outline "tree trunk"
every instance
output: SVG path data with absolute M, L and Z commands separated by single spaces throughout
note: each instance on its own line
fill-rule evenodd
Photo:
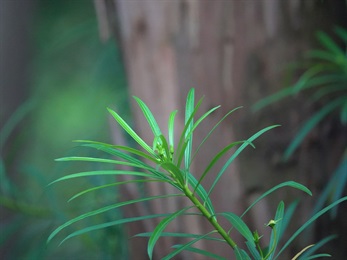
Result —
M 295 61 L 310 46 L 314 30 L 327 28 L 341 16 L 344 1 L 337 1 L 333 4 L 326 1 L 227 1 L 191 0 L 169 1 L 147 0 L 141 1 L 115 0 L 120 29 L 121 38 L 131 94 L 138 96 L 148 104 L 162 129 L 165 133 L 169 113 L 176 108 L 181 112 L 176 121 L 181 130 L 185 119 L 183 114 L 186 94 L 191 87 L 196 88 L 197 97 L 206 96 L 201 108 L 202 113 L 219 104 L 223 107 L 217 111 L 196 132 L 194 138 L 198 144 L 211 128 L 225 113 L 239 105 L 247 105 L 245 109 L 237 112 L 221 125 L 201 151 L 192 168 L 193 174 L 198 177 L 206 166 L 206 162 L 222 148 L 231 142 L 246 139 L 258 130 L 266 126 L 279 123 L 285 126 L 267 134 L 256 143 L 258 150 L 248 149 L 238 160 L 233 163 L 212 195 L 217 211 L 229 211 L 240 213 L 255 195 L 287 178 L 301 181 L 307 185 L 304 164 L 312 171 L 314 166 L 304 159 L 283 166 L 277 161 L 292 136 L 292 132 L 309 111 L 301 113 L 293 109 L 293 103 L 281 104 L 272 110 L 266 110 L 256 115 L 250 113 L 250 106 L 263 97 L 283 87 L 284 70 L 289 61 Z M 264 229 L 264 224 L 273 217 L 275 208 L 279 200 L 274 200 L 274 205 L 270 207 L 265 201 L 253 211 L 254 228 L 265 235 L 263 239 L 267 241 L 269 231 Z M 178 223 L 170 228 L 176 232 L 202 233 L 211 229 L 206 223 L 198 219 L 192 222 L 188 219 L 182 219 L 183 223 Z M 149 143 L 153 142 L 153 136 L 139 109 L 134 107 L 134 114 L 137 132 Z M 151 208 L 155 213 L 175 211 L 187 202 L 172 199 L 168 201 L 158 201 L 153 203 Z M 199 246 L 230 258 L 230 249 L 221 248 L 214 244 L 201 243 Z M 173 188 L 151 183 L 146 190 L 151 194 L 171 193 Z M 156 247 L 157 256 L 163 256 L 173 241 L 167 240 Z M 134 255 L 133 259 L 139 259 L 147 253 L 133 250 Z M 208 187 L 216 176 L 211 174 L 204 184 Z M 304 206 L 302 215 L 306 216 L 310 207 Z M 295 106 L 305 106 L 296 101 Z M 219 165 L 213 169 L 218 173 Z M 303 175 L 292 175 L 297 171 Z M 284 113 L 291 115 L 283 118 Z M 190 256 L 185 259 L 194 259 Z

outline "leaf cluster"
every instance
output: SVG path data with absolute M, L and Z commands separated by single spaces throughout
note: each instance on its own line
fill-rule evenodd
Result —
M 284 187 L 292 187 L 311 195 L 310 190 L 301 184 L 291 181 L 282 183 L 267 191 L 261 196 L 240 216 L 230 212 L 216 212 L 210 197 L 215 188 L 228 167 L 243 150 L 249 146 L 254 147 L 253 141 L 266 132 L 278 126 L 276 125 L 267 127 L 259 131 L 246 140 L 234 142 L 225 146 L 209 163 L 198 180 L 189 169 L 197 153 L 219 124 L 228 116 L 239 108 L 234 109 L 225 115 L 210 131 L 193 152 L 193 134 L 202 121 L 220 106 L 214 107 L 195 120 L 199 108 L 202 102 L 203 97 L 195 104 L 194 88 L 188 94 L 186 103 L 185 116 L 185 125 L 176 144 L 174 138 L 176 110 L 170 114 L 168 122 L 168 138 L 165 137 L 158 125 L 151 111 L 141 99 L 135 98 L 153 133 L 153 142 L 152 146 L 146 143 L 129 125 L 118 113 L 109 108 L 109 112 L 118 123 L 136 142 L 140 148 L 107 144 L 93 141 L 79 141 L 84 146 L 100 150 L 119 159 L 120 160 L 88 157 L 70 157 L 57 159 L 60 161 L 88 161 L 113 164 L 117 166 L 130 166 L 132 170 L 118 170 L 81 172 L 67 175 L 56 180 L 51 183 L 82 177 L 93 176 L 112 175 L 116 176 L 125 175 L 133 177 L 128 181 L 120 181 L 88 189 L 77 193 L 71 200 L 90 192 L 94 192 L 112 186 L 136 183 L 157 182 L 175 187 L 176 193 L 144 197 L 112 204 L 86 213 L 72 219 L 55 229 L 49 237 L 48 241 L 52 240 L 61 230 L 83 219 L 103 213 L 113 209 L 137 203 L 141 203 L 159 199 L 166 199 L 174 197 L 184 197 L 190 201 L 191 205 L 174 212 L 163 214 L 155 214 L 115 220 L 84 228 L 74 232 L 67 236 L 61 243 L 73 237 L 100 229 L 131 222 L 155 218 L 162 219 L 152 232 L 139 234 L 137 236 L 149 237 L 147 250 L 149 259 L 152 259 L 155 245 L 160 237 L 178 237 L 188 239 L 188 243 L 172 245 L 173 250 L 162 259 L 170 259 L 183 251 L 187 251 L 206 256 L 212 259 L 225 259 L 215 253 L 194 247 L 194 244 L 200 240 L 205 240 L 228 244 L 234 253 L 237 259 L 267 259 L 277 259 L 293 240 L 318 217 L 337 204 L 345 200 L 345 198 L 318 212 L 307 222 L 297 230 L 282 248 L 278 249 L 279 241 L 295 209 L 295 205 L 290 206 L 286 212 L 283 201 L 278 206 L 274 220 L 269 221 L 272 234 L 267 251 L 260 246 L 260 235 L 256 231 L 252 232 L 242 218 L 260 200 L 277 190 Z M 166 227 L 175 220 L 185 216 L 193 216 L 203 217 L 210 223 L 211 231 L 205 234 L 173 233 L 165 232 Z M 237 148 L 228 158 L 226 162 L 214 176 L 214 181 L 207 190 L 202 184 L 208 174 L 212 174 L 211 169 L 230 149 Z M 230 232 L 233 228 L 245 239 L 246 248 L 236 243 Z M 227 219 L 229 225 L 224 227 L 219 223 L 221 218 Z

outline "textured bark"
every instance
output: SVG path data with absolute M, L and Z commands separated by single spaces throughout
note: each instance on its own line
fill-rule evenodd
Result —
M 193 166 L 192 171 L 197 177 L 202 172 L 208 160 L 220 149 L 232 141 L 245 139 L 258 130 L 266 126 L 279 123 L 284 126 L 266 135 L 256 142 L 257 151 L 249 149 L 230 167 L 212 196 L 218 211 L 232 211 L 239 214 L 248 202 L 267 188 L 287 179 L 297 180 L 315 190 L 317 180 L 311 174 L 318 171 L 320 176 L 326 176 L 335 163 L 320 160 L 320 165 L 311 162 L 322 156 L 322 151 L 317 151 L 317 156 L 311 157 L 312 149 L 303 148 L 290 162 L 283 164 L 279 159 L 283 151 L 293 136 L 293 132 L 304 118 L 312 112 L 300 98 L 271 107 L 257 114 L 251 114 L 250 106 L 263 97 L 285 86 L 285 68 L 289 61 L 295 61 L 301 57 L 303 52 L 311 46 L 314 29 L 330 29 L 332 24 L 339 23 L 344 16 L 345 1 L 270 1 L 220 1 L 198 0 L 162 1 L 153 0 L 137 1 L 115 0 L 120 27 L 119 33 L 122 43 L 131 94 L 138 96 L 147 103 L 165 132 L 169 112 L 175 109 L 181 109 L 176 123 L 182 128 L 185 97 L 191 87 L 196 88 L 197 97 L 206 96 L 202 106 L 202 113 L 214 106 L 222 104 L 222 108 L 197 130 L 194 138 L 199 141 L 219 119 L 228 111 L 240 105 L 247 106 L 244 110 L 233 115 L 221 126 L 201 152 Z M 254 227 L 266 235 L 263 240 L 267 241 L 268 231 L 261 225 L 273 217 L 266 208 L 274 210 L 279 200 L 274 200 L 270 207 L 265 200 L 253 213 Z M 208 230 L 206 223 L 187 219 L 170 227 L 177 232 L 203 232 Z M 155 212 L 173 212 L 187 202 L 176 200 L 153 202 L 151 209 Z M 152 143 L 152 135 L 139 109 L 134 108 L 136 128 L 146 141 Z M 337 155 L 342 152 L 340 143 L 346 142 L 340 129 L 328 148 L 335 147 L 332 152 Z M 173 189 L 152 183 L 147 189 L 150 194 L 169 193 Z M 200 243 L 204 248 L 221 254 L 230 258 L 230 251 L 219 248 L 215 245 Z M 156 247 L 157 256 L 162 256 L 166 252 L 173 241 L 166 240 Z M 299 222 L 309 213 L 311 203 L 304 200 L 305 203 L 298 218 Z M 134 259 L 141 259 L 145 253 L 138 250 L 134 253 Z M 215 176 L 211 175 L 204 184 L 208 187 Z M 283 197 L 289 197 L 294 194 L 282 192 Z M 318 143 L 324 141 L 325 136 L 319 136 Z M 311 240 L 305 237 L 304 246 Z M 218 172 L 218 165 L 214 170 Z
M 121 25 L 121 36 L 131 93 L 142 98 L 149 106 L 165 132 L 169 114 L 172 110 L 180 109 L 180 113 L 177 118 L 176 124 L 181 130 L 184 120 L 184 105 L 186 95 L 190 87 L 196 87 L 197 99 L 206 94 L 206 99 L 202 106 L 202 112 L 219 104 L 223 97 L 224 90 L 230 82 L 230 73 L 226 73 L 229 59 L 225 57 L 225 65 L 221 60 L 231 43 L 227 39 L 226 46 L 222 44 L 220 39 L 230 38 L 232 28 L 223 12 L 227 12 L 231 5 L 221 1 L 214 4 L 209 1 L 204 2 L 192 1 L 118 1 L 118 12 Z M 243 207 L 242 188 L 237 170 L 236 164 L 233 164 L 212 195 L 213 200 L 218 211 L 223 211 L 227 210 L 239 213 Z M 192 171 L 197 176 L 202 173 L 208 159 L 220 149 L 235 139 L 231 128 L 223 124 L 216 132 L 194 163 Z M 179 232 L 203 233 L 211 229 L 206 222 L 199 220 L 182 219 L 171 226 L 172 231 Z M 188 202 L 170 199 L 169 201 L 157 201 L 152 204 L 152 211 L 157 212 L 174 212 Z M 213 124 L 219 120 L 227 109 L 232 108 L 231 104 L 214 114 L 197 132 L 193 137 L 197 140 L 201 140 L 208 132 Z M 138 109 L 134 109 L 135 115 L 136 128 L 150 144 L 153 138 L 145 121 Z M 171 187 L 158 184 L 151 184 L 146 188 L 150 194 L 170 193 L 174 192 Z M 173 241 L 167 240 L 157 246 L 158 255 L 162 255 Z M 212 175 L 204 184 L 210 186 L 213 179 Z M 200 247 L 209 248 L 209 246 L 201 242 Z M 223 25 L 215 30 L 215 24 Z M 203 21 L 208 18 L 209 24 Z M 216 249 L 219 245 L 211 245 Z

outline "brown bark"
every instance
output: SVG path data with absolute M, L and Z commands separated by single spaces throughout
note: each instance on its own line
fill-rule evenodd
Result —
M 318 168 L 302 155 L 283 165 L 278 160 L 293 135 L 292 131 L 310 112 L 300 100 L 280 104 L 255 115 L 250 113 L 250 106 L 263 97 L 283 87 L 284 70 L 289 61 L 296 61 L 311 44 L 314 30 L 328 28 L 343 15 L 344 1 L 329 2 L 313 1 L 229 1 L 190 0 L 170 1 L 147 0 L 141 1 L 115 0 L 120 26 L 120 32 L 131 94 L 138 96 L 146 102 L 156 117 L 165 134 L 169 112 L 177 108 L 181 111 L 177 119 L 177 125 L 182 129 L 185 97 L 191 87 L 196 88 L 197 97 L 206 96 L 201 108 L 203 113 L 213 106 L 222 104 L 222 108 L 211 116 L 194 136 L 195 140 L 202 140 L 212 126 L 228 111 L 240 105 L 246 105 L 246 109 L 231 116 L 226 123 L 221 125 L 193 165 L 192 171 L 197 177 L 202 172 L 208 160 L 220 149 L 232 141 L 247 138 L 259 129 L 272 124 L 283 124 L 282 128 L 264 136 L 257 143 L 257 152 L 250 148 L 230 167 L 212 196 L 218 211 L 232 211 L 239 214 L 251 198 L 281 181 L 289 179 L 300 181 L 314 189 L 315 185 L 310 183 L 310 173 Z M 268 235 L 260 223 L 265 223 L 274 216 L 266 208 L 274 210 L 278 202 L 276 198 L 270 208 L 267 201 L 253 212 L 254 226 L 261 233 Z M 153 137 L 139 109 L 134 107 L 136 130 L 151 144 Z M 171 230 L 190 232 L 205 232 L 208 228 L 205 222 L 186 221 L 183 225 L 177 223 Z M 152 210 L 156 212 L 174 212 L 186 202 L 171 200 L 153 203 Z M 171 188 L 151 183 L 147 190 L 152 194 L 172 192 Z M 231 252 L 206 243 L 200 243 L 204 248 L 221 254 L 230 258 Z M 173 241 L 167 240 L 156 248 L 158 256 L 162 256 Z M 310 206 L 306 202 L 298 219 L 307 216 Z M 208 187 L 215 176 L 211 174 L 204 184 Z M 138 259 L 146 253 L 137 251 L 134 255 L 134 259 Z M 282 191 L 283 197 L 291 197 Z M 306 155 L 311 151 L 303 150 Z M 218 166 L 213 169 L 218 172 Z
M 231 25 L 227 23 L 226 16 L 221 14 L 231 7 L 221 1 L 216 5 L 208 1 L 203 3 L 196 1 L 118 1 L 118 12 L 121 25 L 121 35 L 129 81 L 130 93 L 140 97 L 149 105 L 164 133 L 167 131 L 166 127 L 169 114 L 172 110 L 177 109 L 181 111 L 176 120 L 176 124 L 181 130 L 184 122 L 184 105 L 186 95 L 190 87 L 196 87 L 197 99 L 206 94 L 207 97 L 201 108 L 203 112 L 210 108 L 219 104 L 223 96 L 223 90 L 230 81 L 226 66 L 230 66 L 225 58 L 227 64 L 223 64 L 220 59 L 230 46 L 221 49 L 221 39 L 230 38 Z M 242 188 L 235 163 L 223 178 L 215 192 L 211 195 L 218 211 L 228 211 L 240 212 L 242 208 Z M 192 172 L 197 176 L 202 173 L 208 159 L 224 146 L 234 140 L 232 130 L 226 125 L 222 125 L 216 132 L 194 163 Z M 177 224 L 170 227 L 176 232 L 202 233 L 211 229 L 205 221 L 187 219 L 185 225 Z M 170 201 L 155 201 L 152 206 L 153 212 L 174 212 L 187 202 L 170 199 Z M 135 115 L 136 128 L 150 144 L 153 138 L 145 121 L 138 109 L 134 109 Z M 211 128 L 222 116 L 222 110 L 212 116 L 197 132 L 193 138 L 201 141 Z M 169 193 L 174 192 L 171 187 L 151 183 L 147 190 L 152 194 Z M 172 241 L 166 240 L 168 242 L 157 246 L 158 251 L 168 252 L 168 248 Z M 212 25 L 201 30 L 201 26 L 205 26 L 204 19 L 208 19 Z M 213 179 L 212 175 L 204 184 L 208 187 Z M 215 31 L 213 24 L 221 24 L 224 25 Z M 207 244 L 199 243 L 205 248 L 209 248 Z M 232 107 L 227 105 L 223 112 Z M 232 252 L 225 251 L 227 255 Z

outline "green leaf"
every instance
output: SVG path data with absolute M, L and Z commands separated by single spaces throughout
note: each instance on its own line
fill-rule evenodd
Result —
M 255 260 L 262 260 L 262 258 L 258 251 L 257 250 L 254 243 L 247 241 L 246 240 L 246 245 L 250 253 L 251 253 Z
M 294 214 L 299 202 L 299 200 L 295 200 L 297 201 L 292 202 L 287 208 L 284 214 L 283 218 L 281 222 L 281 228 L 278 233 L 279 240 L 281 240 L 281 239 L 287 228 Z
M 311 67 L 301 75 L 298 81 L 292 86 L 293 92 L 293 94 L 296 94 L 302 90 L 312 78 L 322 72 L 326 69 L 322 64 L 318 63 L 319 64 L 316 64 Z
M 329 70 L 333 70 L 332 67 L 333 66 L 339 66 L 340 62 L 344 62 L 344 58 L 341 54 L 337 55 L 328 51 L 319 49 L 317 50 L 312 50 L 307 52 L 307 58 L 315 59 L 319 59 L 318 63 L 324 66 L 325 70 L 321 72 L 328 72 Z
M 194 109 L 194 93 L 195 93 L 194 89 L 191 89 L 188 94 L 187 97 L 185 115 L 185 124 L 187 125 L 187 129 L 185 134 L 185 138 L 188 143 L 187 147 L 185 150 L 185 166 L 187 171 L 189 171 L 189 167 L 190 163 L 192 149 L 193 135 L 192 131 L 194 122 L 193 121 L 193 117 L 190 121 L 191 116 L 193 115 Z
M 318 212 L 313 216 L 306 222 L 290 237 L 282 248 L 276 256 L 275 259 L 277 259 L 280 255 L 291 243 L 297 236 L 311 224 L 318 218 L 337 205 L 347 200 L 347 197 L 344 197 L 336 201 L 328 206 L 324 208 Z
M 269 250 L 272 250 L 268 253 L 269 255 L 265 258 L 268 259 L 272 259 L 278 245 L 280 238 L 279 234 L 282 229 L 282 223 L 284 215 L 284 203 L 285 202 L 281 201 L 278 206 L 276 211 L 275 218 L 276 224 L 273 228 L 271 234 L 269 246 Z M 276 236 L 275 234 L 276 231 Z
M 339 165 L 335 171 L 331 176 L 323 191 L 321 193 L 312 211 L 312 215 L 313 215 L 323 208 L 324 205 L 328 200 L 333 201 L 340 199 L 342 197 L 344 189 L 347 183 L 347 151 L 346 151 Z M 337 213 L 337 207 L 331 210 L 331 217 L 335 217 Z
M 174 125 L 175 117 L 178 111 L 176 110 L 172 112 L 171 113 L 169 119 L 168 126 L 168 130 L 169 142 L 170 146 L 174 147 L 174 129 L 175 131 Z
M 226 118 L 227 117 L 235 111 L 243 107 L 240 106 L 230 111 L 226 114 L 224 115 L 222 119 L 217 122 L 209 132 L 204 138 L 197 148 L 192 157 L 191 162 L 192 164 L 192 162 L 201 148 L 202 146 L 208 139 L 214 131 Z
M 314 101 L 318 101 L 326 96 L 333 93 L 342 92 L 346 90 L 347 90 L 347 88 L 345 85 L 341 84 L 332 84 L 334 85 L 328 84 L 330 85 L 326 85 L 323 87 L 319 88 L 319 90 L 315 92 L 313 96 L 312 95 L 312 100 Z M 347 80 L 346 78 L 346 82 L 347 84 Z
M 173 176 L 174 176 L 174 180 L 178 182 L 182 188 L 184 185 L 185 184 L 183 175 L 181 171 L 177 166 L 170 162 L 165 162 L 161 164 L 161 167 L 167 171 Z
M 161 234 L 163 231 L 167 226 L 169 224 L 175 219 L 179 216 L 183 214 L 184 212 L 192 207 L 191 206 L 182 209 L 176 212 L 165 218 L 157 225 L 152 234 L 149 240 L 147 250 L 149 258 L 152 259 L 153 255 L 153 250 L 156 243 L 159 238 L 160 238 Z
M 100 142 L 85 140 L 75 140 L 75 142 L 79 142 L 84 143 L 93 144 L 96 146 L 89 146 L 97 149 L 102 150 L 102 148 L 107 149 L 116 149 L 128 152 L 139 156 L 143 158 L 147 159 L 156 163 L 158 162 L 158 160 L 157 156 L 149 155 L 137 149 L 135 149 L 131 147 L 126 146 L 114 145 L 109 144 Z M 82 145 L 85 146 L 87 145 Z
M 118 208 L 123 206 L 141 202 L 148 201 L 156 199 L 169 198 L 169 197 L 182 196 L 182 194 L 168 194 L 170 195 L 155 196 L 149 197 L 133 200 L 131 200 L 110 205 L 90 212 L 81 215 L 68 221 L 54 230 L 49 237 L 47 241 L 47 243 L 55 237 L 60 231 L 66 227 L 71 225 L 76 222 L 95 215 L 103 213 L 110 210 Z
M 187 138 L 188 140 L 190 136 L 203 120 L 207 118 L 210 114 L 222 106 L 217 106 L 213 108 L 208 111 L 203 115 L 195 122 L 193 126 L 190 130 L 190 131 L 187 132 Z
M 235 214 L 230 212 L 227 212 L 218 214 L 226 218 L 232 225 L 244 238 L 255 246 L 254 242 L 254 238 L 252 233 L 249 228 L 241 218 Z
M 154 156 L 156 156 L 154 152 L 151 148 L 151 147 L 146 144 L 136 133 L 118 114 L 114 111 L 108 108 L 109 113 L 114 117 L 114 118 L 129 135 L 144 149 L 150 154 Z
M 198 237 L 191 241 L 179 247 L 175 250 L 163 258 L 163 260 L 168 260 L 172 258 L 184 250 L 188 248 L 193 244 L 203 239 L 207 236 L 208 236 L 212 233 L 214 233 L 217 231 L 213 231 L 206 234 L 198 236 Z
M 329 50 L 334 53 L 340 55 L 345 55 L 345 53 L 340 48 L 332 39 L 331 37 L 330 37 L 325 33 L 321 31 L 320 31 L 318 32 L 317 33 L 317 37 L 322 44 Z
M 331 255 L 329 254 L 315 254 L 317 255 L 313 255 L 309 257 L 305 258 L 305 260 L 309 260 L 323 257 L 331 257 Z
M 121 165 L 145 169 L 152 169 L 138 164 L 122 161 L 115 160 L 109 159 L 98 158 L 90 157 L 81 157 L 73 156 L 71 157 L 65 157 L 56 159 L 54 160 L 58 162 L 75 161 L 85 161 L 89 162 L 106 163 Z
M 296 135 L 294 139 L 286 150 L 284 154 L 284 159 L 286 160 L 290 157 L 310 131 L 327 115 L 344 102 L 345 102 L 345 97 L 341 97 L 339 98 L 334 100 L 326 105 L 309 119 L 301 128 Z
M 341 165 L 337 168 L 337 172 L 338 178 L 337 176 L 338 181 L 336 181 L 336 185 L 334 191 L 333 191 L 331 200 L 334 201 L 335 201 L 341 198 L 342 197 L 345 190 L 345 188 L 347 184 L 347 151 L 346 149 L 346 153 L 343 159 Z M 337 215 L 337 209 L 339 208 L 335 207 L 337 208 L 332 209 L 331 213 L 331 217 L 334 219 Z
M 141 109 L 146 119 L 149 124 L 154 135 L 154 136 L 158 136 L 161 135 L 161 131 L 152 113 L 145 103 L 142 100 L 135 96 L 132 97 L 136 100 L 136 101 Z
M 251 259 L 246 252 L 242 249 L 238 247 L 237 246 L 234 250 L 234 253 L 236 257 L 236 260 L 251 260 Z
M 306 187 L 303 185 L 293 181 L 286 181 L 288 182 L 284 182 L 275 186 L 264 193 L 253 202 L 244 212 L 241 216 L 242 217 L 256 204 L 261 200 L 273 192 L 283 187 L 291 187 L 302 191 L 312 196 L 312 192 Z
M 102 170 L 98 171 L 92 171 L 76 173 L 67 175 L 57 179 L 47 185 L 51 185 L 54 183 L 59 182 L 65 180 L 82 177 L 92 176 L 109 175 L 120 175 L 139 176 L 144 177 L 153 178 L 157 177 L 158 179 L 165 180 L 164 178 L 160 178 L 159 176 L 154 176 L 150 174 L 141 172 L 134 171 L 118 170 Z
M 194 193 L 197 187 L 198 187 L 205 177 L 210 170 L 218 161 L 222 156 L 232 148 L 237 145 L 243 143 L 247 141 L 238 141 L 240 142 L 235 142 L 228 145 L 219 152 L 211 161 L 204 171 L 199 180 L 197 185 L 194 189 Z M 250 145 L 254 146 L 251 144 L 250 144 Z
M 157 155 L 153 156 L 154 155 L 149 155 L 137 149 L 132 148 L 127 146 L 114 145 L 110 146 L 115 149 L 126 151 L 126 152 L 134 154 L 145 159 L 147 159 L 155 163 L 159 162 L 158 161 Z
M 197 112 L 202 102 L 203 98 L 201 98 L 198 102 L 194 109 L 189 118 L 186 122 L 183 130 L 181 133 L 179 141 L 176 152 L 175 161 L 177 162 L 177 166 L 180 167 L 180 165 L 184 155 L 185 155 L 186 146 L 188 142 L 186 142 L 185 138 L 187 135 L 188 129 L 193 123 L 194 116 Z M 187 110 L 186 113 L 187 115 Z
M 293 88 L 292 87 L 288 87 L 283 89 L 282 90 L 275 93 L 262 99 L 256 103 L 252 106 L 252 111 L 254 112 L 264 108 L 265 107 L 278 101 L 293 94 L 294 92 Z
M 200 249 L 193 247 L 187 247 L 183 250 L 188 251 L 202 255 L 208 257 L 208 259 L 210 259 L 225 260 L 227 259 L 218 255 L 205 250 Z M 182 246 L 183 245 L 174 245 L 173 248 L 178 248 Z
M 187 132 L 185 141 L 184 142 L 183 148 L 184 150 L 187 146 L 189 150 L 189 146 L 190 144 L 189 160 L 188 162 L 186 157 L 185 163 L 186 169 L 188 172 L 192 161 L 191 157 L 192 147 L 192 141 L 193 133 L 198 126 L 207 116 L 220 107 L 221 106 L 218 106 L 211 109 L 198 119 L 195 124 L 194 124 L 190 130 L 188 129 L 189 132 Z M 185 150 L 186 152 L 188 151 L 186 150 Z
M 116 149 L 111 148 L 108 146 L 101 145 L 92 142 L 88 144 L 85 144 L 82 146 L 94 148 L 105 152 L 111 155 L 113 155 L 123 159 L 130 162 L 139 165 L 136 167 L 146 169 L 149 171 L 159 179 L 165 179 L 169 182 L 171 180 L 167 177 L 165 173 L 162 173 L 156 170 L 151 166 L 127 154 Z
M 274 128 L 280 126 L 278 125 L 274 125 L 265 128 L 259 131 L 242 144 L 229 159 L 224 165 L 218 174 L 213 183 L 208 193 L 208 197 L 209 196 L 222 176 L 223 175 L 225 171 L 237 156 L 250 144 L 261 135 L 266 132 Z
M 338 78 L 334 75 L 330 75 L 316 76 L 317 73 L 326 71 L 327 68 L 321 66 L 320 71 L 317 70 L 304 75 L 293 85 L 275 93 L 275 94 L 269 96 L 262 99 L 255 104 L 252 108 L 254 112 L 264 108 L 265 107 L 289 96 L 296 94 L 300 91 L 327 84 L 331 83 L 340 82 L 340 80 L 343 84 L 343 77 Z
M 141 179 L 137 180 L 132 180 L 120 182 L 113 183 L 99 186 L 84 190 L 76 194 L 67 201 L 69 202 L 85 194 L 90 192 L 95 191 L 106 188 L 121 185 L 135 183 L 153 182 L 160 182 L 160 180 L 154 179 Z
M 164 217 L 165 217 L 171 214 L 156 214 L 154 215 L 149 215 L 137 217 L 130 218 L 126 218 L 100 224 L 87 227 L 74 232 L 69 235 L 63 239 L 60 243 L 60 245 L 69 239 L 89 232 L 94 231 L 101 229 L 106 228 L 117 225 L 128 223 L 150 219 Z
M 332 240 L 337 238 L 339 236 L 335 235 L 331 235 L 321 240 L 312 247 L 305 251 L 300 257 L 300 259 L 309 259 L 306 257 L 309 257 L 311 255 L 323 246 Z
M 197 238 L 201 236 L 200 234 L 182 233 L 164 232 L 162 232 L 160 236 L 161 237 L 171 237 L 188 238 Z M 203 238 L 205 239 L 203 240 L 207 240 L 221 242 L 225 242 L 225 240 L 210 236 L 208 236 Z M 149 237 L 151 236 L 153 232 L 147 232 L 143 233 L 137 234 L 133 237 Z
M 159 137 L 159 141 L 160 140 L 163 147 L 165 151 L 166 157 L 167 157 L 166 160 L 170 160 L 171 162 L 170 155 L 170 149 L 166 140 L 164 136 L 162 135 L 160 135 Z

